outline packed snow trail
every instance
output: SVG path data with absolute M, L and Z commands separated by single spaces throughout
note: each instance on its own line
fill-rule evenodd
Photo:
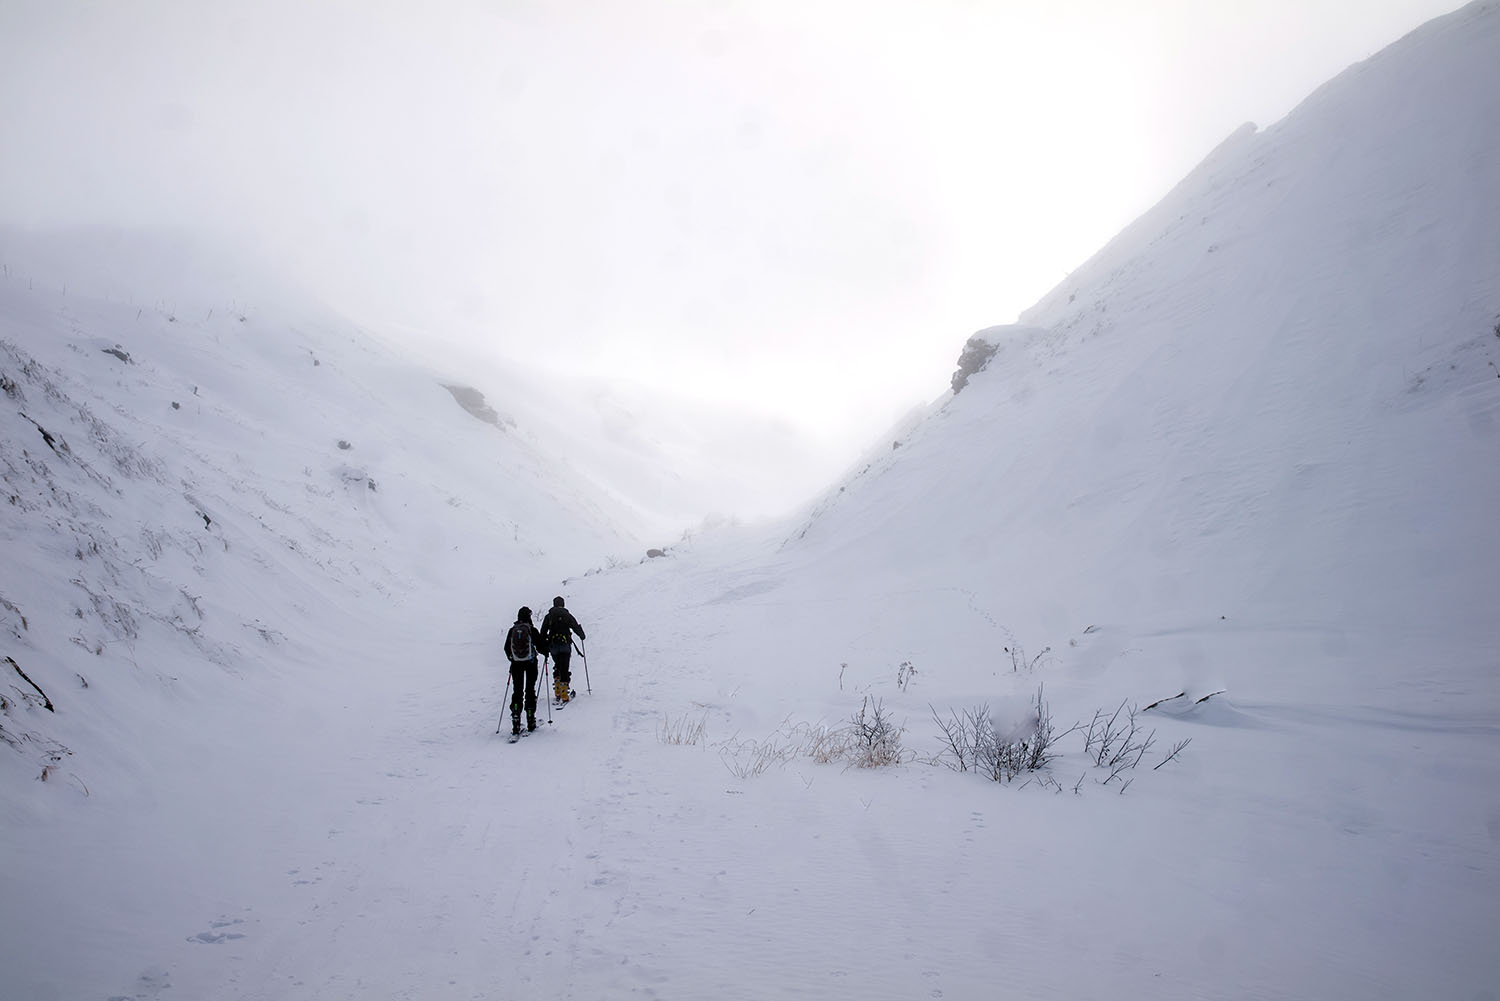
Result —
M 12 867 L 55 872 L 60 857 L 97 906 L 84 910 L 76 893 L 34 891 L 34 921 L 8 942 L 7 970 L 47 971 L 19 984 L 16 997 L 283 999 L 724 998 L 1234 997 L 1238 998 L 1483 996 L 1487 933 L 1500 919 L 1493 803 L 1454 801 L 1447 768 L 1481 784 L 1495 775 L 1496 721 L 1307 701 L 1280 675 L 1281 697 L 1255 693 L 1261 646 L 1284 653 L 1295 645 L 1274 634 L 1212 646 L 1230 679 L 1254 698 L 1215 696 L 1196 717 L 1156 720 L 1165 740 L 1193 736 L 1192 753 L 1119 791 L 1091 773 L 1078 794 L 991 783 L 920 762 L 869 771 L 794 759 L 748 779 L 735 776 L 723 758 L 738 741 L 771 739 L 784 719 L 840 723 L 870 693 L 900 713 L 920 758 L 936 752 L 927 709 L 968 691 L 1022 697 L 1045 681 L 1061 721 L 1083 717 L 1112 686 L 1142 684 L 1142 674 L 1090 668 L 1091 644 L 1109 645 L 1110 629 L 1089 633 L 1067 658 L 1014 678 L 1000 664 L 925 662 L 909 691 L 897 686 L 893 663 L 854 658 L 845 671 L 816 651 L 883 641 L 880 628 L 833 601 L 836 578 L 810 565 L 749 559 L 761 542 L 737 552 L 690 555 L 572 582 L 568 602 L 589 630 L 593 690 L 514 748 L 494 733 L 506 677 L 499 646 L 516 597 L 463 602 L 440 592 L 379 621 L 329 622 L 328 641 L 277 667 L 271 680 L 241 679 L 241 698 L 193 706 L 178 757 L 151 761 L 152 809 L 99 793 L 49 840 L 47 857 L 6 852 Z M 940 622 L 951 592 L 864 594 L 896 631 L 907 613 Z M 707 722 L 698 745 L 664 743 L 663 724 L 686 716 Z M 1053 771 L 1071 787 L 1082 756 L 1071 746 Z M 770 635 L 801 651 L 771 658 L 761 643 Z

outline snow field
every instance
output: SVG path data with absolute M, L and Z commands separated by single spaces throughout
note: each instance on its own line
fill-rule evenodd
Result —
M 171 318 L 130 304 L 0 283 L 0 368 L 25 394 L 0 409 L 3 648 L 58 704 L 49 714 L 8 674 L 0 771 L 0 996 L 23 998 L 991 998 L 1493 998 L 1500 975 L 1491 941 L 1500 922 L 1500 627 L 1493 613 L 1500 478 L 1500 242 L 1495 241 L 1500 6 L 1481 1 L 1331 82 L 1282 124 L 1238 133 L 1165 199 L 1041 303 L 965 390 L 872 454 L 793 522 L 700 533 L 637 565 L 659 523 L 620 498 L 649 496 L 651 486 L 553 461 L 543 394 L 493 401 L 520 429 L 503 432 L 463 414 L 434 372 L 304 308 Z M 933 714 L 987 704 L 1000 721 L 1020 720 L 1040 688 L 1059 732 L 1096 714 L 1185 694 L 1137 717 L 1157 738 L 1126 784 L 1090 762 L 1080 732 L 1061 734 L 1049 772 L 1001 785 L 943 767 Z M 588 629 L 592 691 L 514 747 L 496 734 L 505 680 L 499 641 L 519 604 L 541 611 L 560 593 Z M 874 699 L 904 728 L 904 764 L 861 770 L 790 753 L 753 775 L 744 754 L 845 722 Z M 663 729 L 700 720 L 701 740 L 674 745 Z M 38 424 L 68 442 L 68 456 L 44 443 Z

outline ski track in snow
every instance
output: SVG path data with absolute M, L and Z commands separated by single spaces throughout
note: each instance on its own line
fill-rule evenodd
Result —
M 247 849 L 181 862 L 188 888 L 155 901 L 156 922 L 118 950 L 141 958 L 139 978 L 114 997 L 357 998 L 829 997 L 960 998 L 1085 996 L 1113 990 L 1132 996 L 1278 998 L 1352 990 L 1367 998 L 1411 996 L 1421 977 L 1383 970 L 1378 957 L 1435 924 L 1448 935 L 1424 942 L 1420 970 L 1470 954 L 1495 908 L 1475 892 L 1495 879 L 1480 869 L 1465 888 L 1445 859 L 1487 857 L 1481 845 L 1389 811 L 1381 784 L 1410 767 L 1367 734 L 1430 735 L 1451 768 L 1494 741 L 1492 722 L 1454 729 L 1435 713 L 1216 697 L 1180 721 L 1203 752 L 1118 796 L 1091 779 L 1083 797 L 1005 788 L 917 764 L 871 773 L 797 761 L 746 781 L 732 775 L 712 744 L 774 731 L 778 704 L 799 718 L 835 716 L 864 687 L 902 708 L 919 742 L 925 696 L 910 698 L 857 663 L 841 681 L 827 665 L 790 693 L 733 637 L 757 634 L 789 606 L 736 604 L 728 620 L 711 617 L 718 595 L 744 586 L 738 576 L 685 563 L 590 580 L 573 603 L 595 640 L 587 692 L 513 747 L 496 730 L 505 675 L 497 654 L 504 623 L 485 613 L 426 619 L 427 637 L 370 623 L 338 672 L 307 682 L 298 728 L 275 721 L 283 705 L 243 717 L 219 738 L 247 745 L 263 726 L 277 735 L 255 767 L 273 775 L 223 774 L 203 795 L 203 836 L 227 843 L 252 831 Z M 709 746 L 667 746 L 658 735 L 664 721 L 692 713 L 707 719 Z M 1298 943 L 1359 914 L 1360 936 L 1333 939 L 1313 958 Z M 1327 771 L 1291 796 L 1282 779 L 1301 759 Z M 806 582 L 757 592 L 790 603 L 818 600 Z M 1311 803 L 1338 833 L 1311 840 L 1302 812 Z M 1238 754 L 1261 755 L 1265 775 L 1230 765 Z M 1158 810 L 1171 805 L 1173 833 L 1162 832 Z M 1432 786 L 1432 815 L 1452 809 Z M 1377 756 L 1339 768 L 1352 749 Z M 1185 780 L 1198 791 L 1188 800 L 1170 791 Z M 1168 858 L 1149 850 L 1158 841 L 1175 846 Z

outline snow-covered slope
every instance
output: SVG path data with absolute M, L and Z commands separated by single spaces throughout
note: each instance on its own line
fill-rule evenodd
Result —
M 1496 8 L 1481 3 L 1439 21 L 1325 86 L 1285 121 L 1263 132 L 1241 129 L 1163 201 L 1023 318 L 1027 329 L 1002 341 L 986 369 L 887 460 L 846 484 L 798 534 L 791 551 L 812 547 L 855 565 L 886 565 L 918 539 L 924 556 L 904 563 L 990 582 L 1005 598 L 1006 618 L 1038 637 L 1090 621 L 1289 622 L 1356 635 L 1401 624 L 1406 634 L 1454 635 L 1470 646 L 1496 624 L 1489 592 L 1500 539 L 1492 529 L 1500 475 L 1496 402 L 1500 387 L 1500 143 Z
M 952 841 L 965 819 L 927 777 L 884 791 L 932 822 L 911 821 L 892 803 L 849 833 L 848 847 L 883 844 L 890 868 L 827 862 L 854 888 L 818 930 L 899 905 L 865 877 L 901 887 L 900 868 L 922 872 L 900 904 L 916 929 L 875 931 L 863 988 L 917 997 L 922 961 L 938 954 L 960 996 L 1469 997 L 1500 982 L 1487 942 L 1500 917 L 1500 631 L 1493 598 L 1500 575 L 1500 147 L 1500 5 L 1485 1 L 1434 22 L 1328 84 L 1277 126 L 1241 129 L 1153 209 L 996 340 L 997 354 L 934 414 L 834 487 L 769 560 L 750 547 L 643 569 L 639 593 L 611 596 L 614 623 L 657 623 L 631 660 L 658 663 L 675 688 L 670 698 L 637 692 L 638 703 L 705 712 L 722 737 L 771 739 L 781 721 L 844 720 L 868 694 L 885 698 L 924 755 L 944 743 L 932 716 L 983 703 L 1015 719 L 1040 685 L 1064 726 L 1100 710 L 1169 700 L 1146 714 L 1164 747 L 1110 808 L 1073 801 L 1111 789 L 1077 745 L 1052 767 L 1068 792 L 1061 800 L 972 791 L 1005 819 L 985 852 Z M 794 825 L 766 821 L 767 837 L 819 851 Z M 961 905 L 944 892 L 958 870 L 976 887 Z M 1165 748 L 1189 738 L 1191 751 L 1158 771 Z M 925 863 L 943 850 L 959 860 L 948 870 Z M 781 794 L 806 806 L 796 780 Z
M 5 347 L 3 652 L 48 692 L 55 713 L 11 670 L 0 723 L 16 745 L 0 756 L 0 996 L 24 998 L 1084 998 L 1488 998 L 1500 978 L 1491 941 L 1500 921 L 1500 630 L 1491 611 L 1500 557 L 1500 203 L 1500 4 L 1484 0 L 1427 27 L 1330 83 L 1281 124 L 1240 134 L 996 341 L 997 352 L 960 392 L 872 453 L 796 524 L 704 534 L 647 563 L 588 573 L 637 522 L 594 486 L 610 477 L 551 464 L 523 434 L 474 420 L 443 387 L 336 322 L 242 313 L 167 318 L 156 309 L 0 281 Z M 589 631 L 578 699 L 514 748 L 503 745 L 499 632 L 514 604 L 543 602 L 565 573 L 564 594 Z M 1000 783 L 951 769 L 940 724 L 985 706 L 1001 732 L 1031 739 L 1038 691 L 1057 725 L 1051 764 Z M 904 730 L 896 767 L 860 768 L 836 745 L 880 713 Z M 1083 733 L 1117 710 L 1145 741 L 1135 768 L 1105 763 Z M 525 427 L 532 409 L 484 385 L 487 403 Z
M 41 689 L 63 703 L 87 680 L 108 716 L 109 685 L 130 678 L 193 686 L 214 675 L 252 671 L 285 643 L 307 647 L 310 633 L 322 637 L 331 611 L 343 607 L 405 608 L 434 589 L 475 595 L 514 574 L 560 573 L 609 553 L 638 554 L 640 528 L 618 507 L 606 514 L 586 482 L 540 453 L 515 430 L 489 425 L 464 411 L 436 374 L 409 367 L 351 326 L 306 310 L 282 315 L 229 299 L 187 312 L 57 290 L 19 272 L 0 282 L 0 370 L 4 378 L 0 467 L 8 502 L 0 512 L 6 557 L 0 587 L 8 654 Z M 74 742 L 64 716 L 5 722 L 6 739 L 24 753 L 6 757 L 6 767 L 40 772 L 47 748 Z M 148 720 L 114 719 L 114 743 Z

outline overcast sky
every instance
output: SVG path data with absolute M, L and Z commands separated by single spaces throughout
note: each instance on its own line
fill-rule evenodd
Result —
M 256 244 L 301 280 L 366 322 L 409 329 L 558 369 L 615 375 L 780 413 L 832 439 L 869 440 L 909 407 L 940 395 L 967 335 L 1021 312 L 1160 196 L 1242 121 L 1270 125 L 1327 78 L 1459 3 L 1448 0 L 719 0 L 0 0 L 0 222 L 188 225 Z

